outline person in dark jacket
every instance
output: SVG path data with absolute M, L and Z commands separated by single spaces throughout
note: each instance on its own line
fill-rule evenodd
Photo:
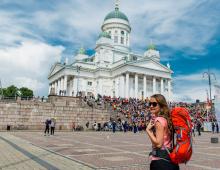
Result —
M 50 120 L 48 119 L 46 119 L 45 124 L 45 129 L 44 133 L 45 137 L 47 133 L 49 136 L 49 132 Z
M 116 122 L 114 120 L 112 123 L 112 128 L 114 134 L 116 130 Z

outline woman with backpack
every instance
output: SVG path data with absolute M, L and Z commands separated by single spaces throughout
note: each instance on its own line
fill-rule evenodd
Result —
M 170 158 L 168 153 L 172 146 L 172 123 L 170 115 L 170 111 L 167 104 L 166 100 L 164 96 L 160 94 L 156 94 L 151 96 L 149 104 L 151 115 L 154 119 L 151 119 L 149 123 L 146 128 L 147 135 L 148 135 L 152 143 L 152 151 L 150 154 L 151 163 L 150 164 L 150 170 L 179 170 L 179 165 L 171 162 Z

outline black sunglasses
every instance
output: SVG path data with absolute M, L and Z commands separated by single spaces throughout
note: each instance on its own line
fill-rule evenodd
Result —
M 149 106 L 151 106 L 155 107 L 159 104 L 156 102 L 149 102 Z

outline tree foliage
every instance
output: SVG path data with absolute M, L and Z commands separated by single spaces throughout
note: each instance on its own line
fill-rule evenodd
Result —
M 24 97 L 33 97 L 33 92 L 32 90 L 27 88 L 28 87 L 24 87 L 20 88 L 20 89 L 13 85 L 10 86 L 6 88 L 1 89 L 0 91 L 0 93 L 1 91 L 0 96 L 2 92 L 3 94 L 3 96 L 6 97 L 13 97 L 17 96 Z
M 33 97 L 33 91 L 25 87 L 20 88 L 19 90 L 21 93 L 21 97 Z

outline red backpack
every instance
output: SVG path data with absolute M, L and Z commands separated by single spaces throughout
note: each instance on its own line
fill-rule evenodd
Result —
M 182 163 L 186 163 L 190 160 L 192 153 L 192 124 L 191 119 L 189 113 L 187 109 L 182 107 L 177 107 L 171 110 L 171 117 L 174 129 L 174 133 L 176 134 L 176 139 L 174 142 L 174 146 L 172 151 L 169 155 L 172 162 L 177 164 Z

